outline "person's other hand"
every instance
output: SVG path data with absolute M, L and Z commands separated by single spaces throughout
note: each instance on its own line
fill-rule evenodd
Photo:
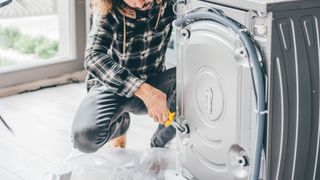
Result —
M 149 116 L 154 119 L 157 123 L 164 124 L 167 120 L 169 111 L 167 105 L 166 94 L 159 90 L 146 83 L 143 83 L 140 87 L 135 93 L 134 95 L 141 99 L 143 101 L 147 108 Z

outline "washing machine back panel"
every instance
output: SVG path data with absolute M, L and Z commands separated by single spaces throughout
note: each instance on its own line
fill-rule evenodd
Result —
M 184 167 L 195 177 L 202 180 L 210 180 L 213 178 L 227 180 L 244 179 L 248 178 L 249 171 L 251 163 L 252 135 L 251 127 L 252 103 L 252 91 L 250 70 L 245 52 L 239 39 L 230 29 L 213 22 L 204 21 L 193 24 L 187 28 L 190 33 L 190 37 L 185 39 L 181 39 L 178 47 L 182 52 L 183 64 L 178 64 L 179 67 L 183 66 L 178 73 L 179 82 L 178 87 L 183 91 L 179 101 L 183 101 L 183 116 L 188 122 L 190 128 L 190 132 L 188 140 L 180 135 L 180 139 L 186 140 L 180 145 L 182 152 L 180 158 Z M 239 158 L 244 162 L 243 166 L 238 165 Z
M 254 137 L 256 137 L 256 124 L 254 112 L 255 103 L 255 99 L 253 95 L 251 74 L 247 57 L 246 52 L 238 36 L 231 29 L 210 21 L 201 21 L 190 25 L 186 28 L 190 33 L 190 37 L 184 38 L 178 33 L 178 69 L 178 107 L 182 113 L 181 114 L 188 122 L 190 129 L 190 133 L 187 138 L 184 134 L 178 134 L 180 153 L 180 159 L 184 170 L 188 172 L 183 175 L 192 174 L 190 177 L 202 180 L 222 179 L 225 180 L 244 180 L 248 179 L 251 172 L 253 159 Z M 245 25 L 250 25 L 250 12 L 210 3 L 199 1 L 192 1 L 185 6 L 181 11 L 190 11 L 201 7 L 212 8 L 216 8 L 223 11 L 229 17 Z
M 319 51 L 320 39 L 320 29 L 319 25 L 320 13 L 320 8 L 309 8 L 309 9 L 278 12 L 273 12 L 272 33 L 272 40 L 270 66 L 270 70 L 269 74 L 270 78 L 269 85 L 270 89 L 269 106 L 269 110 L 268 147 L 268 157 L 270 173 L 270 179 L 277 180 L 289 179 L 294 180 L 316 180 L 320 179 L 319 149 L 320 135 L 319 112 L 319 63 L 320 55 Z
M 266 135 L 266 168 L 263 174 L 264 180 L 320 180 L 320 174 L 320 117 L 319 113 L 320 75 L 319 70 L 320 62 L 320 1 L 284 1 L 232 0 L 228 1 L 216 0 L 209 1 L 189 0 L 184 11 L 190 11 L 198 7 L 212 7 L 222 10 L 226 16 L 237 21 L 246 27 L 263 50 L 265 59 L 267 78 L 268 109 Z M 179 135 L 182 165 L 197 179 L 247 179 L 247 177 L 238 175 L 247 173 L 246 169 L 235 167 L 230 159 L 244 150 L 251 161 L 250 154 L 254 132 L 254 118 L 250 112 L 255 106 L 252 94 L 250 73 L 246 66 L 245 62 L 237 52 L 241 52 L 241 44 L 233 34 L 227 29 L 216 24 L 203 21 L 192 24 L 188 27 L 191 32 L 190 39 L 186 38 L 179 34 L 178 53 L 178 107 L 190 123 L 191 131 L 189 137 Z M 256 27 L 266 26 L 266 35 L 256 34 Z M 254 15 L 256 10 L 268 12 L 258 17 Z

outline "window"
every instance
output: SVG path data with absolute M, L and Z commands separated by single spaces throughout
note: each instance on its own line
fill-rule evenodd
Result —
M 86 41 L 86 20 L 85 1 L 81 0 L 27 0 L 20 3 L 14 1 L 9 5 L 1 9 L 0 14 L 0 88 L 56 76 L 67 73 L 83 69 L 83 57 Z

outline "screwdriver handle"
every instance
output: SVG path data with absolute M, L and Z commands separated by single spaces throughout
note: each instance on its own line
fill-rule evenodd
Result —
M 166 128 L 167 127 L 171 125 L 175 117 L 176 112 L 175 114 L 175 112 L 170 112 L 169 110 L 168 119 L 165 123 Z

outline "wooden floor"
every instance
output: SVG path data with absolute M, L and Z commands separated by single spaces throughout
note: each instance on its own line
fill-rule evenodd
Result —
M 72 146 L 70 140 L 70 130 L 73 118 L 79 104 L 86 94 L 85 88 L 84 84 L 72 84 L 66 85 L 13 96 L 0 99 L 0 112 L 15 132 L 13 136 L 2 126 L 0 126 L 0 180 L 42 180 L 46 173 L 56 171 L 62 164 L 66 157 L 71 151 Z M 132 116 L 131 126 L 128 133 L 128 143 L 127 147 L 131 149 L 140 150 L 148 149 L 151 136 L 157 125 L 150 119 L 146 116 Z

